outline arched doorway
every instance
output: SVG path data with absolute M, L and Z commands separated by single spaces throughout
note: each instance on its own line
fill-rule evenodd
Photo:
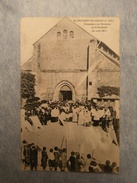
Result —
M 72 100 L 72 92 L 70 88 L 67 86 L 65 85 L 61 87 L 59 93 L 59 100 L 61 101 Z
M 75 100 L 75 91 L 74 87 L 70 82 L 66 81 L 61 81 L 60 84 L 59 82 L 55 88 L 53 98 L 54 101 L 62 101 L 71 100 Z

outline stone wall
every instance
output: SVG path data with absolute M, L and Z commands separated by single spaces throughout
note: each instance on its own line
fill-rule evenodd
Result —
M 48 99 L 51 94 L 54 95 L 54 93 L 58 84 L 65 81 L 69 83 L 72 88 L 74 88 L 75 94 L 75 99 L 79 99 L 81 100 L 84 94 L 85 96 L 86 92 L 86 80 L 84 79 L 82 80 L 83 76 L 85 79 L 85 72 L 63 72 L 65 73 L 59 72 L 38 72 L 36 76 L 37 88 L 37 95 L 41 97 L 43 96 Z
M 111 52 L 105 44 L 101 43 L 91 35 L 82 29 L 77 25 L 70 20 L 65 18 L 55 26 L 34 44 L 34 50 L 32 58 L 23 66 L 25 70 L 28 68 L 36 73 L 36 92 L 39 97 L 48 98 L 52 99 L 57 98 L 59 87 L 59 83 L 67 82 L 73 92 L 73 99 L 82 99 L 87 97 L 89 100 L 95 97 L 97 93 L 97 88 L 101 86 L 110 86 L 119 87 L 120 85 L 119 81 L 120 77 L 120 70 L 118 66 L 118 63 L 114 57 L 112 58 Z M 103 46 L 105 46 L 103 50 Z

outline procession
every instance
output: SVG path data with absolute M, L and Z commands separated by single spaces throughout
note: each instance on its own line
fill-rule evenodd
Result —
M 93 35 L 89 28 L 78 24 L 73 17 L 65 17 L 63 18 L 45 18 L 41 20 L 42 22 L 41 27 L 44 32 L 40 34 L 37 24 L 40 20 L 31 19 L 32 26 L 28 22 L 29 19 L 24 19 L 22 22 L 22 48 L 25 49 L 22 53 L 21 64 L 21 160 L 21 166 L 22 170 L 33 170 L 75 172 L 94 172 L 119 173 L 119 166 L 120 138 L 119 136 L 120 126 L 120 58 L 119 53 L 112 49 L 110 45 Z M 106 36 L 106 40 L 115 34 L 114 24 L 111 30 Z M 27 48 L 25 43 L 24 35 L 27 35 L 29 41 Z M 30 50 L 30 57 L 25 58 L 29 46 Z M 114 44 L 114 40 L 119 40 L 118 34 L 116 38 L 111 40 L 112 47 Z M 114 22 L 119 26 L 119 20 L 114 18 Z M 97 35 L 103 37 L 103 33 L 99 32 Z M 48 27 L 50 21 L 54 24 Z M 116 47 L 119 48 L 119 42 L 117 42 Z M 32 27 L 35 27 L 35 31 L 31 30 Z M 24 29 L 28 24 L 28 30 Z M 84 21 L 84 17 L 79 19 Z M 36 30 L 38 37 L 34 33 Z M 33 34 L 33 39 L 31 39 Z
M 27 120 L 32 126 L 33 122 L 31 120 L 31 116 L 37 116 L 42 126 L 43 125 L 48 125 L 49 122 L 58 122 L 63 126 L 67 122 L 72 122 L 77 124 L 78 125 L 82 125 L 86 127 L 93 125 L 94 126 L 101 126 L 104 131 L 106 131 L 110 124 L 114 127 L 116 134 L 118 129 L 119 131 L 119 110 L 113 108 L 112 106 L 108 107 L 103 106 L 91 105 L 89 102 L 87 105 L 86 101 L 84 104 L 79 102 L 75 103 L 69 103 L 68 101 L 62 102 L 53 102 L 55 103 L 44 101 L 39 107 L 35 107 L 31 110 L 26 110 L 25 113 L 25 120 Z
M 73 146 L 73 149 L 69 149 L 69 154 L 67 151 L 68 147 L 64 141 L 67 140 L 69 145 L 70 141 L 78 142 L 73 135 L 73 129 L 69 126 L 74 124 L 77 131 L 77 128 L 85 129 L 85 130 L 89 128 L 91 135 L 95 136 L 95 129 L 100 129 L 101 133 L 108 134 L 110 133 L 110 129 L 114 131 L 115 141 L 112 145 L 119 146 L 119 116 L 118 112 L 113 109 L 113 107 L 98 106 L 94 103 L 85 101 L 84 103 L 82 102 L 63 101 L 63 102 L 42 101 L 38 107 L 34 107 L 30 108 L 22 109 L 24 112 L 23 119 L 25 125 L 26 123 L 24 130 L 22 127 L 21 131 L 25 133 L 29 133 L 29 138 L 35 134 L 35 137 L 32 138 L 31 143 L 26 140 L 22 140 L 22 165 L 24 170 L 35 170 L 58 171 L 62 171 L 69 172 L 67 171 L 82 172 L 100 172 L 118 173 L 118 166 L 115 161 L 110 163 L 110 160 L 106 159 L 103 163 L 93 157 L 93 153 L 92 150 L 88 150 L 89 154 L 86 153 L 86 150 L 83 151 L 83 146 L 81 152 L 81 147 L 76 149 Z M 56 130 L 52 132 L 56 134 L 57 128 L 64 128 L 64 135 L 66 135 L 65 139 L 61 139 L 61 145 L 59 149 L 56 145 L 56 142 L 54 143 L 55 147 L 49 147 L 50 142 L 47 144 L 43 147 L 39 143 L 37 134 L 41 135 L 42 131 L 51 126 L 52 125 L 51 131 L 55 125 L 56 126 Z M 52 141 L 57 137 L 52 134 Z M 50 137 L 47 137 L 45 131 L 44 136 L 45 139 Z M 85 131 L 87 136 L 89 131 Z M 92 141 L 91 137 L 88 139 Z M 47 150 L 46 145 L 48 145 L 48 149 Z M 39 134 L 39 129 L 41 131 Z M 98 142 L 94 142 L 95 144 Z

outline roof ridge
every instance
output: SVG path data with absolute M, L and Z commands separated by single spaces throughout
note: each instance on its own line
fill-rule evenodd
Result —
M 22 68 L 25 64 L 26 64 L 32 59 L 33 55 L 26 61 L 26 62 L 21 65 Z
M 50 29 L 42 36 L 35 42 L 34 41 L 33 45 L 43 38 L 48 32 L 49 32 L 56 26 L 65 19 L 67 19 L 74 24 L 80 28 L 89 35 L 96 39 L 97 40 L 101 42 L 101 41 L 94 36 L 88 32 L 83 28 L 79 25 L 73 21 L 68 17 L 64 17 Z
M 62 19 L 51 28 L 42 36 L 36 41 L 33 43 L 33 45 L 43 38 L 48 32 L 49 32 L 56 26 L 64 19 L 67 17 L 63 17 Z M 55 17 L 54 16 L 54 18 L 55 18 Z M 60 16 L 60 18 L 61 18 L 61 17 Z

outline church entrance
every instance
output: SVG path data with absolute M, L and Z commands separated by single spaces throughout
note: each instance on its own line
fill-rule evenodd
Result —
M 59 97 L 60 102 L 61 101 L 72 100 L 72 92 L 70 88 L 68 86 L 64 85 L 64 86 L 60 88 Z
M 74 100 L 75 102 L 75 90 L 74 86 L 68 81 L 64 80 L 62 81 L 61 81 L 56 85 L 53 96 L 53 101 L 59 101 Z

